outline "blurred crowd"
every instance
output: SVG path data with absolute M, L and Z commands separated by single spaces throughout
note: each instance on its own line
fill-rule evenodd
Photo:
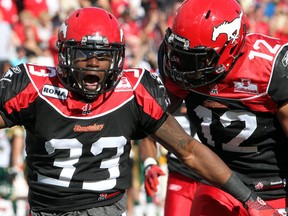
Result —
M 157 68 L 157 51 L 159 44 L 165 33 L 166 28 L 171 25 L 173 15 L 182 0 L 75 0 L 1 0 L 0 3 L 0 58 L 1 72 L 10 66 L 14 66 L 20 63 L 30 61 L 36 63 L 49 65 L 53 66 L 57 65 L 57 49 L 56 44 L 57 30 L 60 24 L 67 15 L 73 10 L 81 7 L 94 6 L 102 7 L 111 12 L 117 17 L 122 24 L 126 40 L 126 59 L 125 66 L 130 67 L 144 67 L 152 71 Z M 248 32 L 257 32 L 277 37 L 288 40 L 288 30 L 287 26 L 288 18 L 288 0 L 239 0 L 249 21 Z
M 166 0 L 74 0 L 25 0 L 21 1 L 15 0 L 0 0 L 0 29 L 1 33 L 0 38 L 0 59 L 1 71 L 5 71 L 9 66 L 14 66 L 23 62 L 30 62 L 54 66 L 57 66 L 57 48 L 56 44 L 57 32 L 58 27 L 62 22 L 73 10 L 81 7 L 94 6 L 102 7 L 111 12 L 117 17 L 123 26 L 124 33 L 126 38 L 126 59 L 125 66 L 130 67 L 144 67 L 150 70 L 155 70 L 157 66 L 156 62 L 157 58 L 157 49 L 167 27 L 171 23 L 171 18 L 177 7 L 182 1 Z
M 158 48 L 167 28 L 172 25 L 172 17 L 183 0 L 0 0 L 0 70 L 1 74 L 11 66 L 15 66 L 21 63 L 31 62 L 51 66 L 57 66 L 58 61 L 56 44 L 58 27 L 67 16 L 74 10 L 78 8 L 90 6 L 96 6 L 104 8 L 114 14 L 119 20 L 122 25 L 124 31 L 126 46 L 126 52 L 125 67 L 143 67 L 154 72 L 157 68 L 157 54 Z M 239 0 L 247 16 L 248 22 L 247 32 L 257 32 L 280 38 L 288 41 L 288 0 Z M 129 210 L 128 215 L 132 215 L 136 210 L 130 210 L 142 202 L 149 202 L 161 210 L 154 210 L 155 214 L 162 215 L 162 201 L 165 197 L 165 177 L 163 180 L 161 195 L 150 199 L 146 197 L 139 198 L 139 193 L 143 180 L 143 175 L 138 154 L 137 142 L 135 142 L 131 158 L 134 163 L 133 168 L 133 172 L 137 174 L 135 179 L 131 179 L 133 184 L 139 191 L 136 193 L 132 191 Z M 12 164 L 3 163 L 4 158 L 3 154 L 11 154 L 7 150 L 7 142 L 4 148 L 3 139 L 0 140 L 0 165 L 8 167 Z M 165 171 L 165 151 L 160 149 L 159 158 L 159 163 L 163 165 Z M 146 208 L 134 214 L 137 215 L 145 214 L 145 210 L 152 212 Z M 0 192 L 0 213 L 1 211 L 1 194 Z M 5 136 L 10 133 L 5 129 Z M 14 214 L 20 216 L 25 216 L 20 214 Z M 11 143 L 11 138 L 7 140 Z
M 288 0 L 241 0 L 240 2 L 244 11 L 247 16 L 249 25 L 248 26 L 248 32 L 256 32 L 268 35 L 282 39 L 288 41 Z

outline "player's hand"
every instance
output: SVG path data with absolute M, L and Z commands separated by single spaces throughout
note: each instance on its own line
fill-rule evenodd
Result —
M 245 204 L 247 208 L 248 212 L 250 216 L 283 216 L 283 214 L 279 213 L 277 209 L 275 209 L 271 206 L 268 204 L 258 196 L 256 197 L 251 197 Z
M 145 188 L 146 192 L 149 196 L 153 196 L 156 191 L 157 193 L 157 187 L 159 184 L 159 182 L 158 177 L 166 174 L 161 170 L 161 168 L 159 166 L 155 165 L 150 165 L 145 171 Z
M 166 175 L 165 174 L 159 166 L 157 166 L 157 162 L 153 159 L 152 161 L 152 158 L 149 158 L 150 163 L 147 163 L 147 159 L 144 163 L 145 177 L 145 183 L 144 181 L 146 193 L 149 195 L 147 196 L 153 196 L 156 191 L 157 193 L 157 187 L 159 184 L 159 182 L 158 177 L 164 175 Z

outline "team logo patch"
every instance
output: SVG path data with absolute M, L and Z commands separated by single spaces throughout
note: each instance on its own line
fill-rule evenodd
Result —
M 241 79 L 241 82 L 239 82 L 235 81 L 234 84 L 234 92 L 240 92 L 254 94 L 258 94 L 259 90 L 258 92 L 258 86 L 257 84 L 253 84 L 252 85 L 251 80 L 247 79 Z
M 83 115 L 87 115 L 91 113 L 91 110 L 92 106 L 89 102 L 88 104 L 85 104 L 82 108 L 82 113 Z
M 173 184 L 169 184 L 168 186 L 168 190 L 176 191 L 180 191 L 182 188 L 182 186 L 181 185 Z
M 103 193 L 99 195 L 98 200 L 99 201 L 108 199 L 107 198 L 107 196 L 108 194 Z
M 95 132 L 100 131 L 104 128 L 104 124 L 96 124 L 85 126 L 83 126 L 76 124 L 73 129 L 74 132 Z
M 258 202 L 262 205 L 264 206 L 267 205 L 265 201 L 263 200 L 258 196 L 257 198 L 257 202 Z
M 132 87 L 130 83 L 126 77 L 121 77 L 121 79 L 117 86 L 116 85 L 115 92 L 133 91 Z
M 216 84 L 209 86 L 209 90 L 211 94 L 218 94 L 218 85 Z
M 262 190 L 264 186 L 262 182 L 258 182 L 255 186 L 255 190 Z
M 17 66 L 13 67 L 10 68 L 13 73 L 17 74 L 21 73 L 21 69 Z
M 43 89 L 42 90 L 42 95 L 49 97 L 58 99 L 62 100 L 66 100 L 68 97 L 68 90 L 63 88 L 55 87 L 57 86 L 48 85 L 44 85 Z
M 1 79 L 0 80 L 4 80 L 10 82 L 12 81 L 11 78 L 13 75 L 13 74 L 17 74 L 21 73 L 21 69 L 17 66 L 16 67 L 12 67 L 3 74 Z
M 238 40 L 241 26 L 241 22 L 243 14 L 243 13 L 242 9 L 241 12 L 239 16 L 232 21 L 231 22 L 225 21 L 218 26 L 213 28 L 213 30 L 212 41 L 216 41 L 219 35 L 224 34 L 228 35 L 227 36 L 227 40 L 230 41 L 231 39 L 233 44 L 237 38 Z

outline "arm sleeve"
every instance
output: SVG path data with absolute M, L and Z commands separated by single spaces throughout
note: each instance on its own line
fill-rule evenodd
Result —
M 288 101 L 288 87 L 287 89 L 288 83 L 288 44 L 281 49 L 281 50 L 277 56 L 274 63 L 273 67 L 272 76 L 268 90 L 268 93 L 273 100 L 279 105 L 277 106 L 281 106 Z
M 7 70 L 0 81 L 0 114 L 8 127 L 10 127 L 14 125 L 21 124 L 20 110 L 24 107 L 21 106 L 27 101 L 23 93 L 29 84 L 30 80 L 25 70 L 24 64 L 19 66 L 13 67 Z M 26 95 L 29 96 L 29 94 Z
M 140 113 L 140 120 L 139 124 L 146 133 L 149 134 L 153 133 L 159 129 L 164 122 L 168 116 L 167 112 L 167 108 L 169 104 L 168 96 L 167 95 L 166 90 L 159 76 L 154 73 L 150 73 L 149 71 L 145 71 L 141 79 L 139 84 L 135 90 L 135 96 L 139 107 Z

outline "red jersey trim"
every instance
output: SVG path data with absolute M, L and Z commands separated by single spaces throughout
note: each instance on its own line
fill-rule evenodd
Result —
M 148 114 L 152 117 L 157 120 L 161 118 L 163 114 L 163 110 L 161 106 L 157 103 L 155 101 L 155 100 L 147 91 L 142 85 L 139 85 L 137 89 L 138 94 L 136 94 L 136 98 L 138 102 L 139 105 L 143 107 L 143 111 Z M 156 104 L 157 111 L 155 111 L 155 104 Z M 149 96 L 149 97 L 146 96 L 150 95 Z
M 14 111 L 20 112 L 19 111 L 22 109 L 28 108 L 29 104 L 31 104 L 37 98 L 38 94 L 39 93 L 35 92 L 35 89 L 32 83 L 28 83 L 30 84 L 22 91 L 17 95 L 5 103 L 5 109 L 7 110 L 8 114 L 10 114 Z

